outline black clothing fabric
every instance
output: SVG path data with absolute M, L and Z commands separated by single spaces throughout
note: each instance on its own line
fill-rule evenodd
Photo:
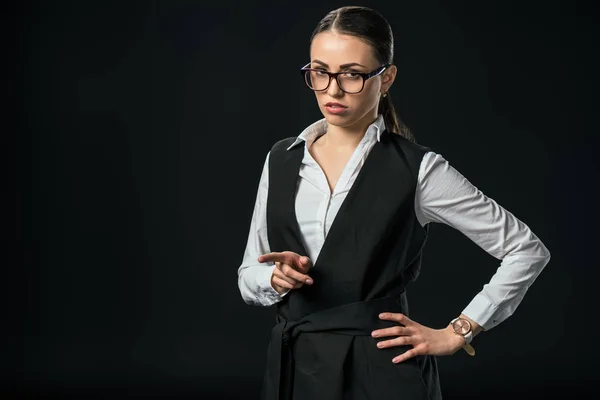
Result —
M 436 358 L 432 356 L 418 356 L 398 364 L 392 363 L 392 358 L 411 347 L 405 346 L 382 349 L 376 347 L 377 339 L 370 337 L 372 330 L 392 326 L 394 322 L 379 320 L 380 312 L 399 312 L 409 315 L 406 286 L 418 277 L 421 263 L 421 252 L 426 241 L 428 230 L 420 226 L 414 211 L 414 197 L 420 162 L 428 149 L 395 134 L 385 131 L 368 156 L 337 214 L 322 248 L 309 273 L 314 280 L 314 284 L 290 291 L 277 306 L 277 316 L 267 354 L 267 367 L 261 396 L 263 400 L 285 399 L 332 400 L 384 399 L 439 400 L 441 396 Z M 299 171 L 306 147 L 298 145 L 287 150 L 296 138 L 286 138 L 272 146 L 269 161 L 269 186 L 267 204 L 267 222 L 269 243 L 273 252 L 292 251 L 302 255 L 307 255 L 295 213 L 295 198 Z

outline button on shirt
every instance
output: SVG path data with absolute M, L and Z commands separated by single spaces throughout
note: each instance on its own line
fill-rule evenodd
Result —
M 514 313 L 529 287 L 550 260 L 550 253 L 529 227 L 473 185 L 455 169 L 439 154 L 429 150 L 424 156 L 420 165 L 414 201 L 415 212 L 421 227 L 433 222 L 446 224 L 460 231 L 489 254 L 501 262 L 495 273 L 464 309 L 463 313 L 488 331 Z M 378 142 L 385 127 L 381 114 L 369 127 L 347 163 L 332 193 L 324 172 L 308 151 L 313 142 L 327 131 L 326 119 L 322 119 L 308 126 L 288 149 L 304 144 L 304 155 L 300 169 L 295 208 L 304 245 L 313 264 L 317 259 L 330 227 L 339 209 L 373 146 Z M 242 262 L 238 269 L 238 285 L 243 299 L 248 304 L 270 306 L 282 300 L 286 293 L 281 295 L 271 287 L 271 275 L 275 267 L 273 263 L 258 263 L 259 256 L 270 252 L 267 232 L 266 209 L 268 190 L 268 152 L 263 167 L 250 226 L 250 230 Z

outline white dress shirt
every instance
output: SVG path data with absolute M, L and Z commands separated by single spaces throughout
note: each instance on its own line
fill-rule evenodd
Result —
M 457 229 L 488 253 L 502 262 L 491 279 L 463 310 L 463 314 L 475 321 L 486 330 L 493 328 L 513 314 L 529 287 L 550 260 L 550 253 L 529 227 L 474 186 L 439 154 L 429 151 L 424 155 L 420 167 L 414 202 L 417 219 L 422 227 L 431 222 L 443 223 Z M 324 118 L 307 127 L 290 147 L 305 141 L 303 160 L 299 172 L 299 181 L 295 205 L 297 217 L 305 247 L 312 262 L 316 261 L 332 223 L 339 209 L 373 146 L 378 142 L 385 127 L 381 114 L 369 127 L 347 163 L 332 193 L 324 173 L 308 151 L 315 139 L 324 134 L 328 126 Z M 273 263 L 258 263 L 257 257 L 270 252 L 267 232 L 266 207 L 268 188 L 268 152 L 263 167 L 243 260 L 238 269 L 238 285 L 243 299 L 248 304 L 269 306 L 281 301 L 285 294 L 281 295 L 271 287 L 271 275 L 275 267 Z

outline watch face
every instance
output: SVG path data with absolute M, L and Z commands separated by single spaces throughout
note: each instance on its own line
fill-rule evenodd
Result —
M 455 332 L 462 335 L 466 335 L 471 329 L 471 327 L 469 321 L 464 319 L 457 319 L 453 324 L 453 328 Z

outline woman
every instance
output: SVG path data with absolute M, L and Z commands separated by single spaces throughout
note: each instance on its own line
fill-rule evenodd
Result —
M 262 397 L 266 399 L 442 399 L 435 356 L 452 354 L 462 348 L 473 356 L 472 340 L 479 332 L 493 328 L 513 314 L 528 288 L 549 261 L 549 251 L 524 223 L 473 186 L 440 155 L 416 143 L 410 132 L 397 118 L 388 92 L 398 71 L 393 64 L 393 38 L 390 26 L 378 12 L 364 7 L 343 7 L 327 14 L 312 33 L 309 63 L 301 71 L 309 88 L 313 89 L 324 119 L 311 124 L 298 136 L 278 141 L 267 155 L 263 169 L 244 259 L 238 271 L 240 292 L 247 304 L 277 305 L 277 322 L 272 332 Z M 430 222 L 444 223 L 460 231 L 501 262 L 497 272 L 459 315 L 449 316 L 449 326 L 436 330 L 409 319 L 405 287 L 419 275 L 422 251 Z

